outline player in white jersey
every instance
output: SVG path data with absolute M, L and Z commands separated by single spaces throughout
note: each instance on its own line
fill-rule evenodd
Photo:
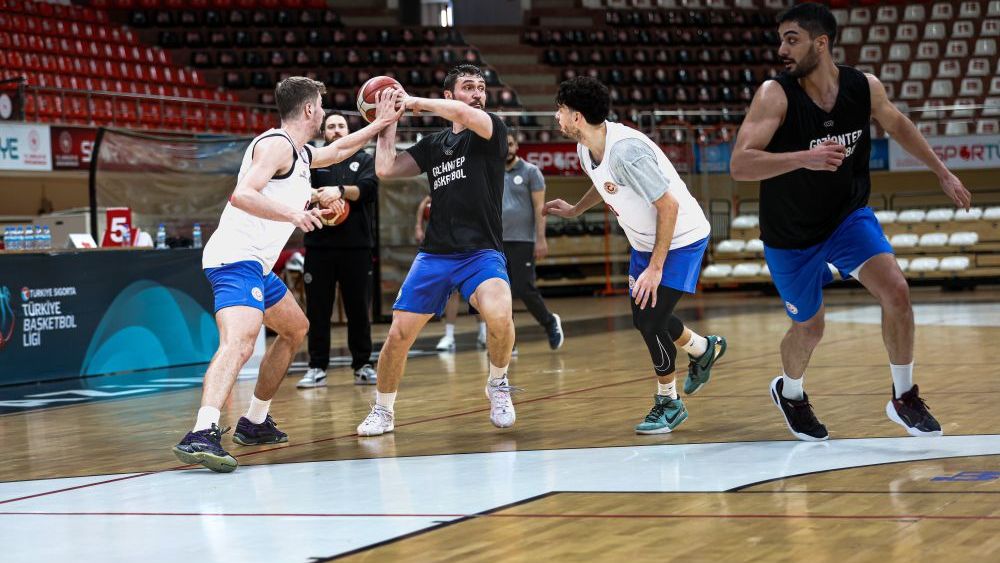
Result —
M 711 227 L 702 210 L 660 148 L 641 132 L 623 125 L 606 121 L 610 108 L 609 90 L 597 80 L 586 76 L 562 82 L 556 100 L 558 108 L 556 116 L 563 134 L 577 141 L 581 167 L 594 184 L 574 206 L 557 199 L 545 205 L 545 213 L 563 217 L 575 217 L 602 201 L 614 212 L 631 245 L 629 283 L 634 325 L 642 335 L 650 352 L 658 383 L 653 408 L 635 430 L 638 434 L 658 434 L 670 432 L 689 417 L 687 410 L 677 393 L 674 378 L 676 345 L 688 352 L 689 364 L 684 390 L 690 396 L 709 381 L 711 368 L 726 350 L 726 340 L 720 336 L 703 337 L 690 330 L 672 313 L 683 294 L 695 292 Z
M 376 120 L 363 129 L 316 150 L 305 143 L 318 135 L 324 114 L 321 107 L 324 84 L 304 77 L 291 77 L 279 82 L 274 91 L 282 125 L 257 136 L 246 149 L 235 189 L 222 214 L 219 225 L 204 249 L 203 266 L 215 293 L 215 314 L 220 336 L 219 348 L 205 372 L 202 399 L 195 426 L 172 451 L 184 463 L 201 464 L 217 473 L 234 471 L 238 462 L 221 446 L 220 411 L 230 393 L 239 372 L 249 359 L 262 324 L 277 332 L 277 338 L 265 352 L 248 412 L 239 420 L 232 440 L 242 446 L 286 442 L 288 436 L 279 430 L 268 413 L 270 402 L 308 330 L 308 320 L 283 283 L 271 270 L 285 244 L 296 227 L 308 232 L 322 227 L 319 209 L 306 209 L 314 197 L 308 169 L 328 166 L 352 156 L 403 112 L 395 107 L 399 94 L 393 89 L 379 100 Z M 315 195 L 323 206 L 331 208 L 343 207 L 337 191 Z

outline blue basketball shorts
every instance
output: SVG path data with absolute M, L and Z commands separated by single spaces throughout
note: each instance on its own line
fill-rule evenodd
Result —
M 423 314 L 442 314 L 452 291 L 457 288 L 464 299 L 468 300 L 480 284 L 489 279 L 498 278 L 510 285 L 507 272 L 506 259 L 503 253 L 492 249 L 456 254 L 442 254 L 418 253 L 403 283 L 392 309 Z
M 226 307 L 237 306 L 255 307 L 263 312 L 280 301 L 288 291 L 282 280 L 271 271 L 264 276 L 261 264 L 255 261 L 240 261 L 222 266 L 204 269 L 205 274 L 213 288 L 215 313 Z
M 819 310 L 822 304 L 822 287 L 834 280 L 827 263 L 832 264 L 840 273 L 842 278 L 852 277 L 857 278 L 861 267 L 872 257 L 886 253 L 892 254 L 893 250 L 886 238 L 871 208 L 866 207 L 859 209 L 848 215 L 826 241 L 804 249 L 778 249 L 765 246 L 764 254 L 772 279 L 785 305 L 786 312 L 795 322 L 804 322 L 812 318 Z
M 672 288 L 687 293 L 695 293 L 702 266 L 703 257 L 708 245 L 709 238 L 708 237 L 686 246 L 670 250 L 664 263 L 660 285 Z M 648 267 L 652 253 L 639 251 L 632 248 L 629 266 L 629 291 L 631 296 L 634 283 L 641 273 Z

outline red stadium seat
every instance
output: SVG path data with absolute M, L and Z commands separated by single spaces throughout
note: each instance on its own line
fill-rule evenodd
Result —
M 80 124 L 86 124 L 90 122 L 90 118 L 89 109 L 86 100 L 83 96 L 69 95 L 66 99 L 66 109 L 65 116 L 69 122 Z
M 162 114 L 162 124 L 167 128 L 177 129 L 181 127 L 183 123 L 182 112 L 182 105 L 168 102 L 164 106 Z
M 136 99 L 117 98 L 114 104 L 114 122 L 117 124 L 123 124 L 132 125 L 138 123 L 138 116 L 136 108 Z
M 200 106 L 187 105 L 184 120 L 184 125 L 188 130 L 203 131 L 206 129 L 206 123 L 205 110 Z
M 153 101 L 143 101 L 140 105 L 141 116 L 140 119 L 141 123 L 152 128 L 159 128 L 162 122 L 163 118 L 161 114 L 160 103 Z
M 209 129 L 215 131 L 228 131 L 227 114 L 224 109 L 217 107 L 210 107 L 207 111 L 207 124 Z

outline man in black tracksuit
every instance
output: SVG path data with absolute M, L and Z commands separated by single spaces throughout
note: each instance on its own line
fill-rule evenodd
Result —
M 372 345 L 369 309 L 372 293 L 372 251 L 374 247 L 375 209 L 378 185 L 372 156 L 361 150 L 350 158 L 329 167 L 312 169 L 312 186 L 329 196 L 339 194 L 350 206 L 350 213 L 344 223 L 305 233 L 306 253 L 304 271 L 308 317 L 310 324 L 308 340 L 309 370 L 296 386 L 305 388 L 325 386 L 330 350 L 330 323 L 335 297 L 335 285 L 340 285 L 348 329 L 348 342 L 356 384 L 375 384 L 377 375 L 371 363 Z M 330 143 L 350 133 L 344 116 L 334 111 L 325 117 L 322 130 L 326 143 Z

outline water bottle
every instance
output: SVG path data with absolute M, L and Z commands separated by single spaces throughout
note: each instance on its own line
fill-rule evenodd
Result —
M 11 250 L 23 250 L 23 232 L 19 226 L 15 226 L 11 228 L 11 239 L 8 247 Z
M 131 229 L 127 226 L 123 231 L 122 242 L 122 246 L 128 248 L 132 246 Z
M 28 225 L 23 228 L 22 243 L 22 248 L 25 250 L 35 250 L 35 239 L 33 226 Z
M 34 228 L 34 246 L 35 250 L 46 249 L 45 242 L 42 226 L 36 225 Z
M 44 243 L 43 248 L 48 249 L 52 249 L 52 237 L 50 228 L 47 224 L 43 228 L 43 239 Z
M 193 227 L 193 246 L 195 249 L 199 249 L 203 247 L 202 238 L 202 231 L 199 223 L 195 223 Z
M 11 250 L 10 245 L 12 241 L 11 232 L 11 228 L 8 226 L 6 226 L 4 232 L 4 237 L 3 241 L 5 250 Z
M 156 235 L 156 249 L 167 249 L 166 238 L 166 233 L 165 226 L 162 222 L 158 227 Z

